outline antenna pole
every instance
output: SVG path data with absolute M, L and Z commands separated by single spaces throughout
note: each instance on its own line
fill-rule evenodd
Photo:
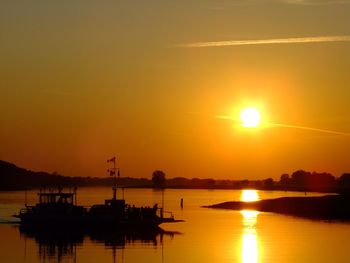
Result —
M 114 178 L 113 193 L 113 199 L 116 200 L 117 194 L 117 185 L 116 170 L 116 161 L 114 157 L 113 162 L 113 172 Z
M 25 207 L 27 207 L 27 189 L 25 189 Z
M 161 217 L 163 220 L 164 206 L 164 187 L 162 187 L 162 206 L 161 213 Z
M 108 171 L 110 175 L 110 176 L 114 176 L 113 183 L 113 200 L 116 200 L 117 196 L 117 176 L 116 172 L 117 168 L 116 167 L 116 157 L 114 157 L 108 160 L 107 161 L 107 162 L 111 162 L 113 163 L 113 167 L 108 169 Z M 119 168 L 118 170 L 118 177 L 119 175 Z

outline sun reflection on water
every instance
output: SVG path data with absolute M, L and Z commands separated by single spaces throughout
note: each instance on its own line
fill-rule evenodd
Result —
M 243 210 L 241 211 L 240 211 L 243 217 L 242 219 L 243 227 L 242 243 L 241 252 L 241 262 L 244 263 L 257 263 L 259 254 L 258 243 L 256 229 L 257 217 L 259 213 L 258 211 L 247 210 Z
M 258 201 L 260 198 L 257 190 L 242 190 L 240 199 L 242 200 L 240 201 L 247 202 L 251 202 Z

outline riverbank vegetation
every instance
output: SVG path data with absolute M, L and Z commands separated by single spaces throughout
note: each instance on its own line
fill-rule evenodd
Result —
M 247 189 L 270 190 L 303 191 L 334 192 L 350 192 L 350 173 L 344 173 L 338 178 L 329 173 L 324 173 L 310 172 L 299 170 L 290 174 L 282 174 L 278 181 L 271 178 L 260 180 L 215 180 L 211 178 L 187 178 L 183 177 L 167 178 L 162 170 L 155 170 L 151 178 L 141 178 L 123 177 L 117 178 L 117 183 L 119 187 L 166 188 L 211 189 Z M 73 177 L 65 176 L 61 175 L 56 172 L 51 173 L 43 172 L 35 172 L 18 167 L 14 164 L 0 160 L 0 190 L 18 190 L 22 189 L 60 186 L 64 187 L 101 186 L 109 186 L 113 184 L 113 177 L 85 177 L 81 176 Z M 233 179 L 236 176 L 232 175 Z

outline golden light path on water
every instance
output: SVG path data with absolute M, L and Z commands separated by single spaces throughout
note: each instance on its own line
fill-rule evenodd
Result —
M 242 190 L 240 199 L 242 200 L 240 201 L 247 202 L 251 202 L 258 201 L 260 199 L 258 193 L 258 191 L 256 190 Z
M 259 212 L 252 210 L 242 210 L 240 212 L 242 216 L 243 230 L 241 248 L 241 263 L 259 263 L 259 246 L 258 242 L 256 229 L 257 219 Z M 258 201 L 259 199 L 258 191 L 254 190 L 243 190 L 241 194 L 241 201 L 247 202 Z

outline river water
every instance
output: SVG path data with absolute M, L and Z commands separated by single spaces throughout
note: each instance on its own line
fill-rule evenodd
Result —
M 307 263 L 332 262 L 350 262 L 349 246 L 350 228 L 349 223 L 316 221 L 271 213 L 263 213 L 255 211 L 236 211 L 207 209 L 200 206 L 227 201 L 236 201 L 241 200 L 248 201 L 286 196 L 304 196 L 304 193 L 275 191 L 235 190 L 197 190 L 169 189 L 164 191 L 165 210 L 173 211 L 176 219 L 182 219 L 186 222 L 160 225 L 163 231 L 144 233 L 133 233 L 123 234 L 111 232 L 107 233 L 92 232 L 86 233 L 71 231 L 61 231 L 37 232 L 21 228 L 11 216 L 19 211 L 25 201 L 25 195 L 24 191 L 12 192 L 0 192 L 0 262 L 114 262 L 236 262 L 247 263 L 270 262 L 303 262 Z M 162 192 L 150 189 L 127 189 L 118 191 L 119 198 L 124 196 L 127 203 L 137 206 L 151 206 L 156 203 L 162 204 Z M 78 204 L 89 206 L 110 198 L 112 194 L 110 188 L 80 188 L 78 192 Z M 29 191 L 26 195 L 27 204 L 36 204 L 36 191 Z M 184 207 L 180 207 L 181 197 L 184 201 Z M 316 193 L 310 194 L 306 195 L 322 195 Z

